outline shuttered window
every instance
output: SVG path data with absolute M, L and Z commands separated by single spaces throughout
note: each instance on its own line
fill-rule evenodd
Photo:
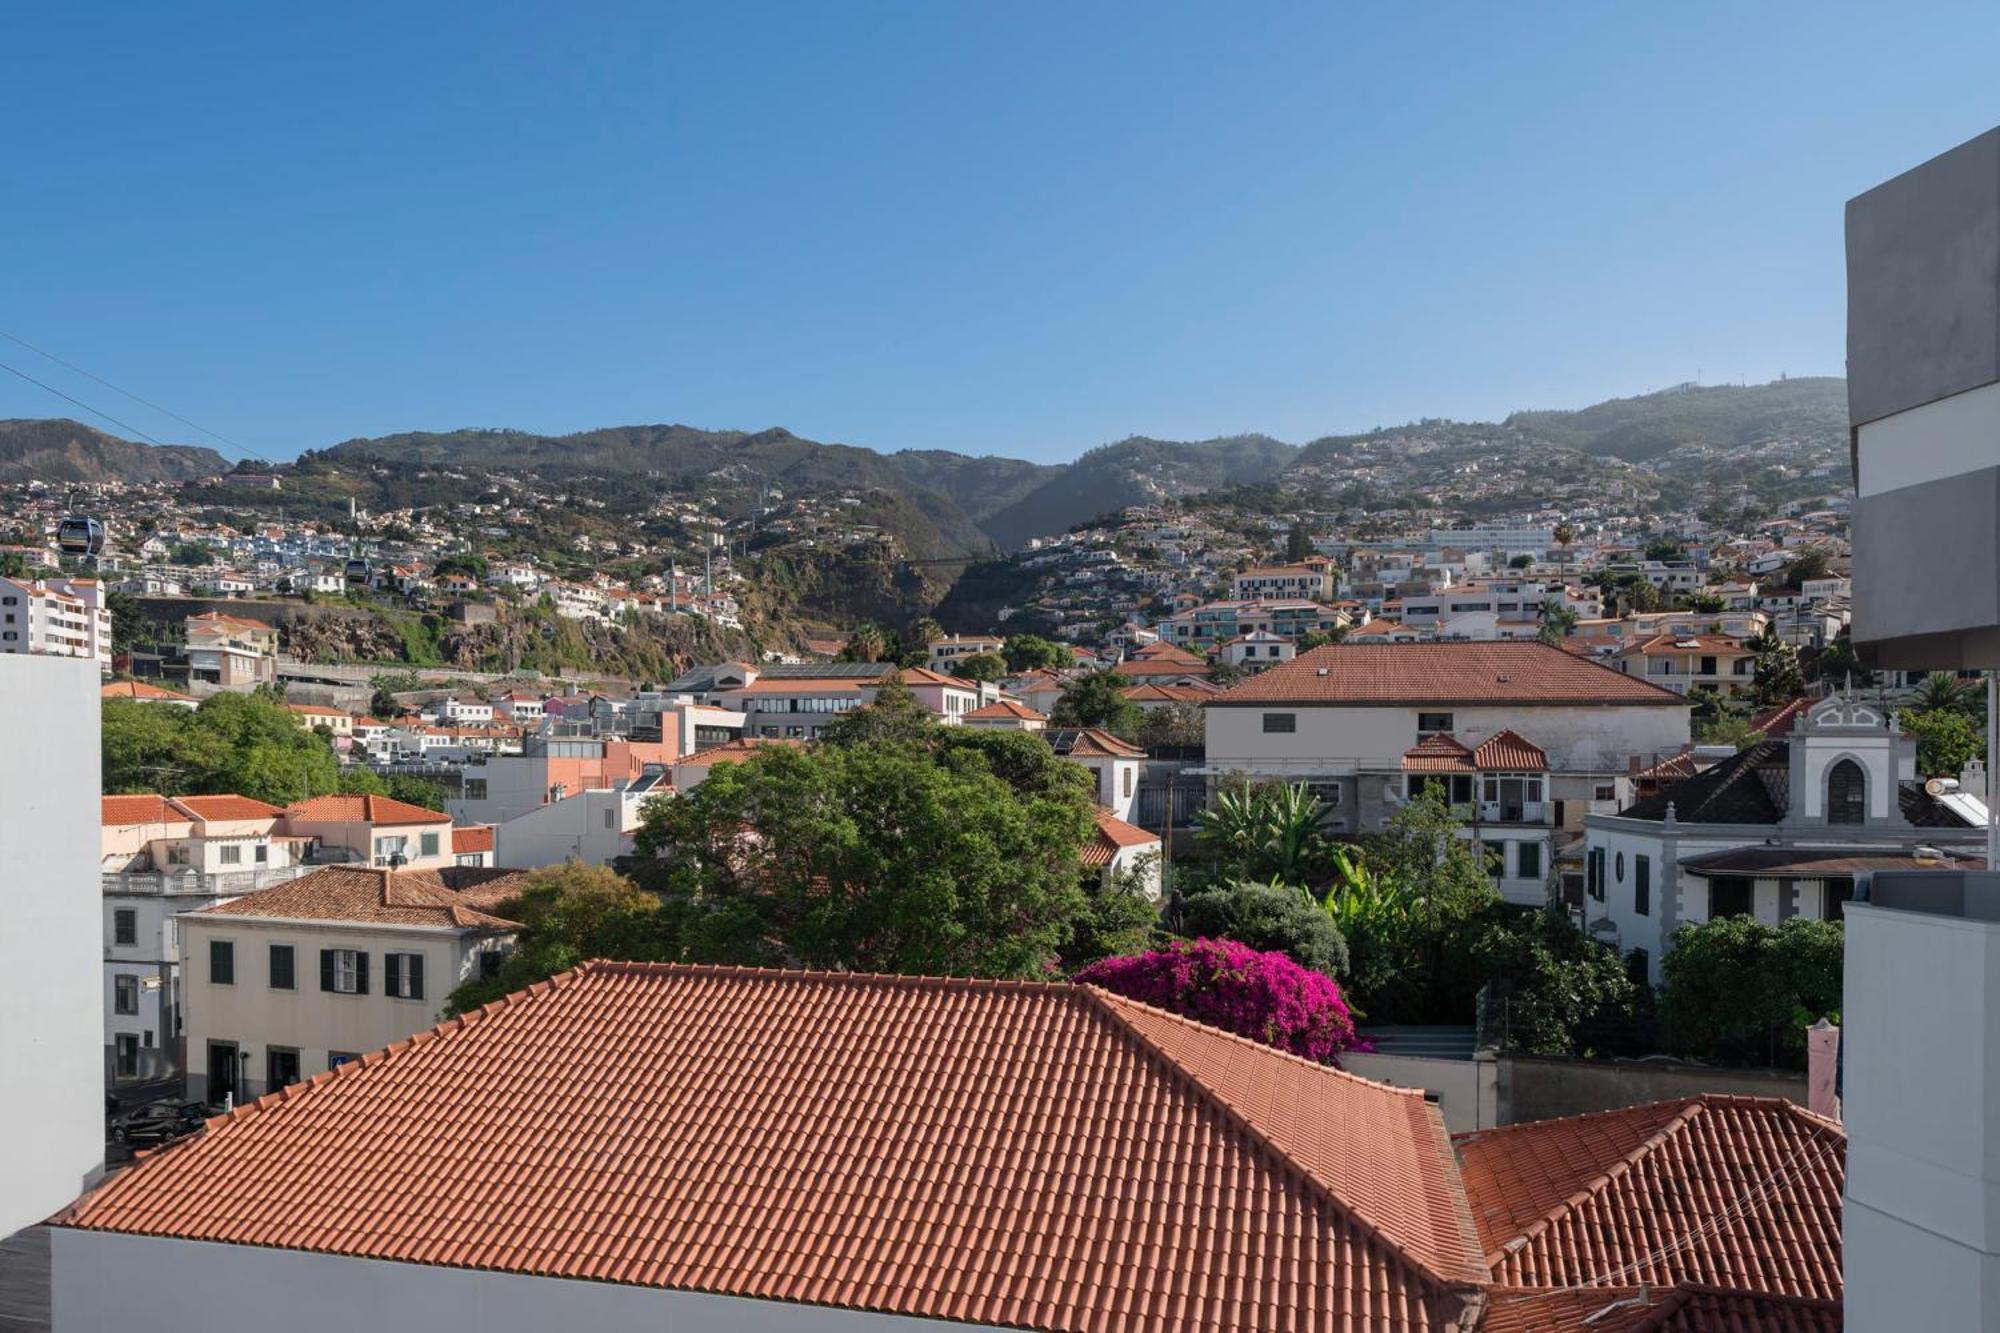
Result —
M 388 953 L 384 955 L 385 993 L 396 998 L 420 1000 L 424 998 L 424 956 L 416 953 Z
M 320 951 L 321 990 L 334 993 L 364 995 L 368 993 L 369 956 L 366 952 L 351 950 L 328 949 Z

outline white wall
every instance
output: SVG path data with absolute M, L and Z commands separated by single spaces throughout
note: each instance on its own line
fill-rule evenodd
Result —
M 438 1023 L 450 991 L 477 973 L 480 948 L 501 948 L 513 938 L 439 929 L 346 926 L 226 916 L 180 917 L 185 957 L 182 974 L 186 1014 L 186 1066 L 190 1096 L 212 1095 L 207 1087 L 207 1042 L 233 1042 L 250 1059 L 244 1064 L 245 1098 L 265 1092 L 265 1052 L 273 1046 L 297 1049 L 302 1080 L 328 1070 L 330 1053 L 367 1054 Z M 322 991 L 319 954 L 322 949 L 352 949 L 369 953 L 368 995 Z M 385 953 L 421 953 L 424 958 L 424 998 L 408 999 L 387 995 Z M 210 941 L 227 940 L 234 944 L 234 984 L 217 986 L 210 981 Z M 270 988 L 269 945 L 293 947 L 294 989 Z
M 494 865 L 509 869 L 527 869 L 560 864 L 573 857 L 587 864 L 605 864 L 631 851 L 631 839 L 623 830 L 637 821 L 637 810 L 649 794 L 630 794 L 622 790 L 597 789 L 580 792 L 520 814 L 495 827 Z
M 1853 903 L 1847 910 L 1843 1010 L 1843 1112 L 1848 1134 L 1844 1238 L 1847 1327 L 1857 1333 L 1882 1333 L 1914 1327 L 2000 1331 L 2000 1191 L 2000 970 L 2000 923 Z
M 100 672 L 94 660 L 0 654 L 0 865 L 6 866 L 8 891 L 0 929 L 0 1070 L 6 1071 L 7 1095 L 0 1095 L 0 1235 L 37 1222 L 72 1200 L 102 1167 L 104 1134 L 102 900 L 99 888 Z
M 483 1333 L 545 1333 L 552 1328 L 580 1330 L 643 1329 L 663 1333 L 915 1333 L 976 1326 L 786 1302 L 335 1256 L 255 1247 L 60 1229 L 52 1231 L 54 1330 L 58 1333 L 130 1333 L 137 1329 L 189 1330 L 270 1324 L 278 1315 L 287 1333 L 352 1333 L 356 1329 L 421 1330 L 476 1329 Z
M 1255 771 L 1262 765 L 1331 772 L 1399 764 L 1403 753 L 1417 743 L 1417 708 L 1396 707 L 1212 706 L 1204 709 L 1209 767 Z M 1512 728 L 1547 751 L 1552 770 L 1624 772 L 1628 756 L 1651 758 L 1677 752 L 1690 738 L 1688 708 L 1674 705 L 1453 707 L 1442 705 L 1421 710 L 1451 713 L 1454 737 L 1472 748 L 1502 729 Z M 1262 716 L 1267 712 L 1295 714 L 1295 733 L 1263 733 Z

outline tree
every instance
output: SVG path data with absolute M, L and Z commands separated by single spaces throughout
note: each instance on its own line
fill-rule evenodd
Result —
M 143 616 L 137 600 L 129 594 L 115 590 L 106 593 L 105 606 L 110 616 L 112 637 L 111 647 L 114 654 L 129 652 L 143 623 Z
M 1842 924 L 1794 916 L 1775 929 L 1748 916 L 1733 916 L 1678 927 L 1664 960 L 1659 1006 L 1663 1034 L 1672 1052 L 1710 1061 L 1796 1067 L 1803 1063 L 1806 1029 L 1821 1018 L 1837 1019 L 1842 997 Z
M 1320 1063 L 1337 1064 L 1339 1054 L 1358 1045 L 1351 1015 L 1337 983 L 1321 973 L 1302 967 L 1281 953 L 1260 953 L 1240 943 L 1218 940 L 1175 941 L 1166 949 L 1133 956 L 1107 959 L 1081 971 L 1075 980 L 1107 989 Z
M 1950 672 L 1934 671 L 1925 676 L 1911 702 L 1914 711 L 1953 713 L 1972 718 L 1979 711 L 1984 687 L 1977 680 L 1965 680 Z
M 1286 542 L 1285 558 L 1288 563 L 1296 564 L 1310 558 L 1314 551 L 1311 535 L 1302 521 L 1295 520 L 1288 531 Z
M 1830 567 L 1828 551 L 1818 545 L 1802 549 L 1785 567 L 1780 586 L 1795 590 L 1800 589 L 1805 581 L 1828 577 Z
M 1279 951 L 1301 965 L 1337 978 L 1346 973 L 1349 952 L 1337 925 L 1312 899 L 1297 888 L 1275 880 L 1269 883 L 1238 881 L 1211 885 L 1177 899 L 1168 917 L 1169 926 L 1176 934 L 1191 938 L 1230 939 L 1262 952 Z
M 1700 745 L 1728 745 L 1740 751 L 1764 739 L 1763 734 L 1755 729 L 1750 719 L 1722 709 L 1694 728 L 1694 739 Z
M 182 543 L 173 548 L 170 557 L 171 563 L 189 567 L 204 567 L 213 565 L 215 560 L 213 553 L 206 547 L 193 543 Z
M 1173 747 L 1199 746 L 1205 743 L 1205 720 L 1201 709 L 1192 703 L 1171 703 L 1144 710 L 1135 734 L 1137 743 L 1150 752 Z
M 1644 549 L 1644 558 L 1653 561 L 1669 562 L 1681 560 L 1686 557 L 1686 548 L 1682 542 L 1674 538 L 1662 538 L 1650 542 Z
M 489 565 L 483 556 L 470 551 L 441 557 L 433 567 L 433 574 L 440 579 L 450 575 L 457 574 L 483 581 L 489 572 Z
M 1340 626 L 1331 631 L 1312 630 L 1298 637 L 1295 641 L 1295 650 L 1297 654 L 1302 654 L 1316 648 L 1340 642 L 1346 638 L 1348 631 L 1345 626 Z
M 1522 553 L 1514 556 L 1508 562 L 1508 568 L 1518 570 L 1526 570 L 1532 568 L 1535 563 L 1535 558 L 1532 554 Z
M 1106 876 L 1086 875 L 1084 886 L 1085 910 L 1072 920 L 1070 932 L 1058 948 L 1060 968 L 1071 973 L 1105 958 L 1143 951 L 1154 938 L 1160 918 L 1159 906 L 1148 893 L 1140 865 Z
M 450 993 L 446 1014 L 461 1014 L 596 957 L 632 961 L 674 961 L 681 956 L 677 925 L 656 897 L 610 869 L 573 861 L 536 870 L 526 876 L 520 894 L 499 906 L 493 914 L 522 923 L 514 950 L 506 956 L 496 977 L 471 979 Z
M 1536 637 L 1542 642 L 1557 647 L 1572 633 L 1579 622 L 1579 616 L 1559 599 L 1552 597 L 1543 602 L 1540 611 L 1540 623 Z
M 339 790 L 340 764 L 326 740 L 298 724 L 297 718 L 272 695 L 219 693 L 191 711 L 128 700 L 108 700 L 103 707 L 101 740 L 105 792 L 162 792 L 171 795 L 237 793 L 280 806 Z
M 1079 676 L 1063 684 L 1050 721 L 1058 727 L 1102 727 L 1124 737 L 1136 736 L 1141 710 L 1123 694 L 1130 682 L 1108 669 Z
M 1796 649 L 1781 639 L 1768 625 L 1759 635 L 1744 642 L 1753 652 L 1753 682 L 1751 694 L 1754 701 L 1762 707 L 1775 707 L 1804 695 L 1805 684 Z
M 1552 534 L 1559 548 L 1559 580 L 1566 582 L 1566 568 L 1567 554 L 1577 535 L 1575 528 L 1567 521 L 1557 524 Z
M 1003 654 L 1009 670 L 1016 673 L 1041 668 L 1060 668 L 1068 666 L 1074 658 L 1068 648 L 1061 644 L 1034 634 L 1021 633 L 1007 636 L 1003 645 Z
M 975 654 L 962 659 L 955 669 L 955 674 L 961 678 L 976 682 L 995 681 L 1007 673 L 1006 659 L 997 654 Z
M 740 762 L 715 766 L 706 781 L 685 796 L 648 802 L 635 841 L 638 856 L 663 860 L 664 900 L 684 920 L 683 949 L 690 958 L 854 970 L 1001 977 L 1045 976 L 1090 916 L 1079 852 L 1093 832 L 1088 772 L 1060 760 L 1038 737 L 1021 734 L 942 735 L 969 729 L 942 728 L 929 741 L 764 749 Z
M 1985 741 L 1981 728 L 1965 714 L 1942 709 L 1906 711 L 1899 715 L 1903 731 L 1914 736 L 1917 742 L 1917 763 L 1920 776 L 1927 777 L 1957 777 L 1970 760 L 1984 757 Z
M 1311 877 L 1325 841 L 1320 828 L 1324 807 L 1304 784 L 1265 783 L 1256 785 L 1226 784 L 1197 816 L 1197 839 L 1236 879 L 1261 880 L 1271 879 L 1302 887 Z
M 835 745 L 876 744 L 894 741 L 911 742 L 920 740 L 937 724 L 934 717 L 903 682 L 899 672 L 890 674 L 877 687 L 871 702 L 841 715 L 827 725 L 822 734 L 826 743 Z
M 842 661 L 862 663 L 869 663 L 883 660 L 888 647 L 887 640 L 879 627 L 865 624 L 853 629 L 839 656 Z
M 1616 950 L 1579 932 L 1562 909 L 1553 905 L 1538 912 L 1519 912 L 1510 919 L 1491 921 L 1479 935 L 1473 950 L 1500 1011 L 1500 1023 L 1508 1045 L 1534 1054 L 1600 1056 L 1633 1052 L 1640 1043 L 1644 994 Z

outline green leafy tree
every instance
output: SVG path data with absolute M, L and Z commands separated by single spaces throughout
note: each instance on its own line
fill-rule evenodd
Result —
M 1229 783 L 1219 790 L 1211 804 L 1197 816 L 1197 840 L 1235 879 L 1259 881 L 1273 879 L 1296 887 L 1307 884 L 1322 857 L 1325 841 L 1321 828 L 1325 806 L 1302 784 L 1265 783 L 1256 785 Z
M 1531 569 L 1535 563 L 1535 558 L 1532 554 L 1522 553 L 1514 556 L 1508 562 L 1508 568 L 1516 570 L 1524 570 Z
M 974 654 L 961 660 L 953 673 L 964 679 L 979 682 L 999 680 L 1008 671 L 1005 659 L 997 654 Z
M 1821 1018 L 1837 1019 L 1841 1002 L 1843 931 L 1840 923 L 1795 917 L 1774 928 L 1747 916 L 1732 916 L 1679 927 L 1672 936 L 1671 951 L 1663 958 L 1659 1010 L 1663 1036 L 1674 1053 L 1710 1061 L 1796 1067 L 1803 1063 L 1806 1028 Z
M 170 557 L 172 563 L 193 568 L 212 566 L 215 562 L 215 556 L 207 547 L 192 543 L 182 543 L 173 548 Z
M 840 654 L 840 660 L 849 662 L 866 663 L 884 660 L 889 648 L 888 641 L 879 627 L 863 624 L 852 631 Z
M 121 654 L 129 651 L 144 626 L 144 619 L 137 600 L 129 594 L 114 590 L 106 593 L 105 604 L 111 619 L 113 654 Z
M 1205 740 L 1205 721 L 1201 708 L 1191 703 L 1173 703 L 1145 710 L 1136 732 L 1137 743 L 1151 752 L 1162 748 L 1201 745 Z
M 1956 777 L 1973 758 L 1984 758 L 1985 742 L 1980 726 L 1964 713 L 1938 709 L 1923 711 L 1906 711 L 1899 716 L 1902 729 L 1916 738 L 1918 770 L 1923 777 Z
M 515 945 L 495 977 L 470 980 L 451 992 L 446 1014 L 462 1014 L 595 957 L 634 961 L 675 961 L 682 955 L 678 924 L 657 898 L 608 868 L 571 862 L 530 872 L 516 898 L 499 905 L 494 914 L 523 924 Z
M 1579 932 L 1561 908 L 1553 906 L 1538 912 L 1519 912 L 1506 919 L 1489 920 L 1479 934 L 1473 953 L 1490 986 L 1506 1042 L 1517 1049 L 1545 1055 L 1600 1056 L 1631 1053 L 1642 1044 L 1645 993 L 1614 949 Z
M 339 790 L 340 765 L 326 739 L 299 725 L 296 717 L 273 695 L 223 693 L 211 696 L 193 711 L 125 700 L 105 702 L 101 735 L 105 792 L 158 791 L 174 795 L 236 793 L 280 805 Z
M 1925 676 L 1911 702 L 1914 711 L 1952 713 L 1972 718 L 1980 711 L 1983 687 L 1979 681 L 1963 679 L 1951 672 L 1934 671 Z
M 434 575 L 440 579 L 453 574 L 463 575 L 476 580 L 485 580 L 489 571 L 488 561 L 482 556 L 471 551 L 446 556 L 438 560 L 434 567 Z
M 1805 684 L 1796 649 L 1778 637 L 1772 629 L 1766 627 L 1759 635 L 1744 642 L 1753 653 L 1753 680 L 1751 694 L 1755 702 L 1762 707 L 1773 707 L 1800 697 L 1805 692 Z
M 876 744 L 894 741 L 912 742 L 920 740 L 937 724 L 935 718 L 901 679 L 900 673 L 892 673 L 878 686 L 870 703 L 840 715 L 824 729 L 823 738 L 827 743 L 837 745 Z
M 1150 945 L 1159 926 L 1160 909 L 1146 889 L 1142 865 L 1136 865 L 1108 876 L 1084 875 L 1085 910 L 1072 919 L 1068 935 L 1057 950 L 1062 971 L 1070 973 L 1105 958 L 1140 952 Z
M 1003 654 L 1010 672 L 1020 672 L 1043 668 L 1064 668 L 1072 662 L 1072 654 L 1065 645 L 1034 634 L 1019 633 L 1007 636 L 1003 644 Z
M 1122 693 L 1131 682 L 1108 669 L 1076 677 L 1063 685 L 1051 716 L 1052 724 L 1061 727 L 1101 727 L 1127 738 L 1136 736 L 1141 717 L 1140 709 Z
M 1572 633 L 1579 622 L 1579 615 L 1558 599 L 1552 597 L 1544 601 L 1540 610 L 1540 621 L 1537 636 L 1541 642 L 1557 647 Z
M 636 843 L 639 856 L 665 862 L 666 901 L 685 918 L 684 949 L 689 957 L 841 969 L 1005 977 L 1045 976 L 1090 916 L 1079 852 L 1094 830 L 1085 771 L 1057 777 L 1056 758 L 1034 736 L 998 734 L 982 739 L 765 749 L 738 763 L 719 765 L 692 793 L 647 804 Z M 1038 746 L 1047 756 L 1030 759 L 1021 742 Z
M 1694 739 L 1701 745 L 1728 745 L 1740 751 L 1764 738 L 1755 728 L 1751 720 L 1731 711 L 1721 710 L 1694 726 Z
M 1349 963 L 1346 943 L 1333 919 L 1298 889 L 1281 882 L 1232 881 L 1205 887 L 1176 900 L 1168 922 L 1174 933 L 1187 938 L 1227 938 L 1262 952 L 1282 952 L 1303 966 L 1336 978 L 1345 975 Z
M 1288 563 L 1296 564 L 1310 558 L 1314 553 L 1311 534 L 1302 521 L 1295 521 L 1288 530 L 1286 542 L 1285 558 Z

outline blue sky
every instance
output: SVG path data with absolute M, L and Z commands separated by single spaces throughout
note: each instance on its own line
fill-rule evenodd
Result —
M 1134 432 L 1189 439 L 1256 429 L 1294 440 L 1432 415 L 1475 417 L 1588 402 L 1683 381 L 1840 372 L 1843 334 L 1841 206 L 1854 193 L 1999 122 L 2000 10 L 1990 5 L 1290 5 L 827 3 L 788 5 L 38 6 L 16 9 L 1 47 L 0 327 L 269 456 L 394 430 L 506 425 L 555 432 L 640 421 L 791 430 L 820 439 L 1058 459 Z M 212 441 L 8 343 L 0 357 L 164 440 Z M 0 416 L 79 415 L 57 399 L 0 374 Z

